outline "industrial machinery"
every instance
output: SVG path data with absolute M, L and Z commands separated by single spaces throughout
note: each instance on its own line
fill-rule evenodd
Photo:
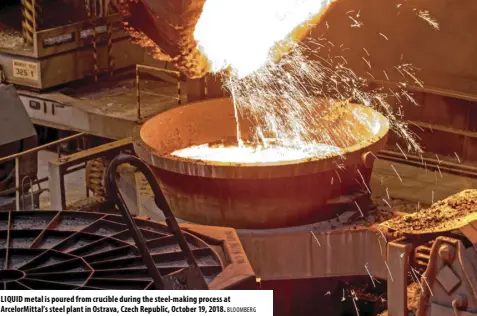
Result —
M 116 108 L 114 103 L 127 103 L 113 96 L 73 85 L 60 93 L 40 94 L 23 90 L 21 98 L 29 114 L 38 122 L 85 131 L 112 138 L 128 137 L 137 124 L 149 119 L 136 133 L 133 141 L 137 158 L 121 156 L 113 160 L 109 170 L 109 197 L 117 204 L 122 215 L 74 212 L 0 213 L 0 229 L 6 240 L 1 283 L 7 288 L 170 288 L 177 279 L 188 288 L 258 288 L 275 290 L 276 315 L 338 314 L 346 307 L 361 316 L 359 305 L 366 300 L 378 306 L 369 313 L 373 315 L 386 309 L 388 315 L 477 315 L 477 196 L 474 190 L 464 191 L 413 215 L 401 214 L 399 209 L 382 208 L 372 203 L 369 189 L 376 158 L 383 157 L 396 160 L 396 151 L 380 153 L 388 140 L 389 121 L 380 114 L 362 105 L 346 103 L 348 110 L 333 120 L 329 128 L 345 128 L 360 138 L 359 142 L 345 140 L 344 154 L 270 163 L 247 163 L 215 162 L 173 156 L 175 150 L 242 137 L 247 140 L 247 128 L 239 136 L 235 127 L 237 117 L 229 98 L 215 98 L 165 111 L 165 107 L 151 107 L 145 115 L 140 106 L 139 79 L 140 66 L 135 69 L 137 94 L 131 93 L 131 108 Z M 395 1 L 357 1 L 340 0 L 333 4 L 310 35 L 312 45 L 326 33 L 327 48 L 320 51 L 321 59 L 333 55 L 370 83 L 369 89 L 396 89 L 403 103 L 402 112 L 430 151 L 468 163 L 476 162 L 475 139 L 475 69 L 467 67 L 473 62 L 472 43 L 454 35 L 457 29 L 464 35 L 475 18 L 475 3 L 433 4 Z M 173 64 L 177 69 L 166 69 L 173 79 L 169 90 L 178 95 L 173 107 L 181 101 L 183 73 L 192 78 L 202 77 L 207 71 L 207 64 L 197 47 L 192 32 L 205 1 L 125 1 L 119 1 L 118 10 L 128 24 L 126 31 L 155 57 Z M 148 195 L 149 201 L 136 200 L 139 206 L 148 203 L 153 220 L 165 220 L 167 225 L 131 217 L 122 196 L 116 193 L 116 167 L 123 162 L 131 163 L 146 175 L 147 185 L 135 178 L 131 185 Z M 407 154 L 404 163 L 424 162 L 429 170 L 448 170 L 475 175 L 475 168 L 463 165 L 456 167 L 423 155 L 417 158 Z M 204 85 L 205 78 L 196 90 L 193 80 L 188 80 L 187 101 L 222 96 L 223 92 Z M 419 78 L 408 74 L 410 59 L 418 68 L 424 66 L 425 87 Z M 432 8 L 441 20 L 437 28 L 429 13 Z M 56 273 L 78 267 L 84 270 L 75 274 Z M 403 73 L 414 81 L 412 85 L 400 83 Z M 369 125 L 357 120 L 352 111 L 359 111 Z M 54 254 L 66 261 L 47 265 Z M 356 289 L 355 281 L 365 279 L 366 287 Z M 98 69 L 94 62 L 88 66 L 94 78 Z M 441 14 L 445 7 L 453 7 L 453 14 Z M 392 149 L 400 148 L 390 132 Z M 404 93 L 403 86 L 414 93 L 415 99 Z M 423 110 L 420 103 L 434 105 L 430 110 Z M 113 81 L 113 88 L 127 90 L 120 84 Z M 91 28 L 94 49 L 96 28 Z M 444 50 L 440 39 L 449 44 Z M 49 235 L 54 241 L 45 245 Z
M 179 218 L 207 225 L 231 226 L 235 228 L 254 229 L 275 228 L 299 225 L 334 218 L 335 210 L 326 208 L 327 202 L 345 195 L 354 195 L 369 184 L 375 154 L 385 145 L 389 127 L 387 121 L 384 117 L 368 108 L 357 105 L 350 105 L 349 110 L 330 124 L 346 125 L 353 134 L 362 136 L 358 144 L 349 140 L 344 154 L 329 155 L 325 158 L 308 158 L 296 161 L 279 161 L 275 163 L 230 163 L 226 161 L 214 162 L 175 157 L 170 153 L 188 146 L 210 143 L 228 139 L 237 139 L 236 123 L 233 102 L 227 98 L 220 98 L 191 104 L 184 108 L 176 108 L 152 118 L 143 125 L 137 138 L 135 150 L 140 157 L 154 168 L 154 172 L 166 192 L 168 200 Z M 373 125 L 378 125 L 378 130 L 372 130 L 358 120 L 353 110 L 359 111 Z M 245 127 L 241 136 L 245 142 L 251 137 Z M 362 182 L 354 181 L 358 173 L 363 176 Z M 244 119 L 243 125 L 252 124 Z
M 263 288 L 273 288 L 277 297 L 275 310 L 287 315 L 306 315 L 305 293 L 299 294 L 301 302 L 292 302 L 290 291 L 300 292 L 299 280 L 309 279 L 324 292 L 343 292 L 334 303 L 339 305 L 341 300 L 358 304 L 356 290 L 340 288 L 336 279 L 350 279 L 361 276 L 369 277 L 372 284 L 387 280 L 387 307 L 389 315 L 406 315 L 411 312 L 421 315 L 475 313 L 475 282 L 476 268 L 472 263 L 475 256 L 475 224 L 471 217 L 459 223 L 444 223 L 445 229 L 410 233 L 402 227 L 392 227 L 387 221 L 413 222 L 405 215 L 378 209 L 369 202 L 368 187 L 375 154 L 383 147 L 387 137 L 386 122 L 380 121 L 382 129 L 365 137 L 363 144 L 349 144 L 347 162 L 342 170 L 326 159 L 282 163 L 278 165 L 217 163 L 172 157 L 173 150 L 234 137 L 235 118 L 230 102 L 225 99 L 215 99 L 172 110 L 156 116 L 145 123 L 135 139 L 135 153 L 151 167 L 161 187 L 152 190 L 151 199 L 162 189 L 172 210 L 182 220 L 209 225 L 226 225 L 236 228 L 255 273 L 261 278 Z M 354 71 L 364 76 L 371 71 L 370 82 L 400 87 L 398 78 L 394 83 L 383 78 L 399 74 L 399 68 L 392 73 L 386 69 L 397 67 L 401 50 L 379 42 L 389 40 L 390 33 L 401 39 L 392 45 L 415 40 L 415 36 L 426 37 L 436 31 L 423 17 L 425 8 L 416 7 L 403 14 L 395 11 L 400 7 L 398 2 L 363 4 L 363 9 L 356 13 L 356 2 L 339 1 L 330 8 L 312 33 L 315 39 L 327 34 L 326 40 L 344 45 L 335 45 L 335 49 L 352 48 L 348 53 L 338 52 Z M 201 77 L 206 69 L 190 33 L 205 2 L 180 1 L 174 5 L 166 1 L 123 1 L 122 12 L 129 24 L 129 29 L 156 57 L 168 60 L 190 77 Z M 462 90 L 462 85 L 444 80 L 450 69 L 440 69 L 446 64 L 424 56 L 426 63 L 433 62 L 426 87 L 406 86 L 425 100 L 472 99 L 472 88 Z M 371 26 L 375 12 L 386 12 L 376 38 L 367 36 L 370 27 L 359 28 L 360 22 Z M 404 19 L 409 26 L 422 22 L 418 32 L 399 32 L 394 26 L 404 22 L 388 23 L 396 19 Z M 439 123 L 436 130 L 449 136 L 455 132 L 442 127 L 450 122 L 438 111 Z M 411 108 L 413 122 L 422 129 L 436 127 L 420 122 L 423 114 Z M 445 27 L 454 24 L 443 16 L 441 33 L 449 34 Z M 437 51 L 438 40 L 426 44 L 426 49 Z M 472 160 L 471 153 L 461 150 L 456 151 L 468 161 Z M 343 19 L 352 24 L 350 32 L 343 32 Z M 367 68 L 377 63 L 380 75 Z M 403 45 L 409 54 L 417 50 L 408 45 Z M 433 228 L 434 221 L 424 221 L 423 225 Z M 443 100 L 441 108 L 446 110 L 449 102 Z M 310 300 L 318 301 L 315 292 Z M 209 97 L 215 93 L 208 87 Z M 354 29 L 364 36 L 355 36 Z M 394 54 L 379 53 L 392 50 Z M 161 213 L 157 207 L 152 213 Z M 322 50 L 327 56 L 330 50 Z M 346 124 L 344 119 L 337 124 Z M 419 302 L 409 302 L 408 298 Z
M 423 155 L 428 165 L 436 165 L 435 153 L 455 164 L 467 163 L 460 168 L 462 173 L 475 174 L 475 169 L 467 165 L 475 164 L 477 158 L 475 150 L 476 138 L 475 132 L 476 72 L 470 65 L 473 61 L 474 43 L 455 34 L 470 34 L 468 28 L 475 18 L 475 3 L 469 0 L 461 4 L 453 3 L 444 6 L 439 0 L 431 3 L 393 1 L 361 1 L 342 0 L 333 2 L 320 19 L 304 42 L 319 52 L 317 56 L 336 65 L 340 62 L 370 84 L 369 89 L 386 92 L 393 91 L 388 101 L 397 108 L 401 108 L 402 119 L 408 122 L 410 128 L 426 145 L 426 151 Z M 160 50 L 162 54 L 152 54 L 158 58 L 170 60 L 185 74 L 192 77 L 204 75 L 203 57 L 196 49 L 192 30 L 206 1 L 133 1 L 125 0 L 122 12 L 131 27 L 145 39 L 141 43 L 147 43 L 150 51 Z M 392 133 L 384 154 L 390 159 L 396 160 L 400 152 L 395 143 L 403 148 L 407 145 Z M 204 98 L 203 89 L 190 89 L 189 101 Z M 215 87 L 208 85 L 207 92 L 209 97 L 221 97 L 220 85 Z M 420 158 L 409 155 L 405 163 L 417 165 Z M 412 77 L 405 73 L 404 67 L 413 68 Z M 182 65 L 181 54 L 187 57 L 187 64 Z M 401 95 L 403 89 L 409 93 Z M 442 139 L 447 145 L 442 147 Z
M 369 112 L 368 121 L 378 120 L 381 128 L 363 138 L 362 144 L 350 143 L 344 167 L 330 162 L 341 157 L 270 164 L 239 164 L 182 158 L 171 155 L 176 149 L 234 137 L 236 132 L 232 105 L 228 99 L 213 99 L 162 113 L 145 123 L 135 137 L 135 151 L 152 169 L 160 185 L 152 188 L 153 194 L 162 191 L 173 212 L 183 221 L 210 225 L 225 225 L 235 227 L 256 275 L 261 278 L 263 288 L 272 288 L 279 299 L 275 300 L 277 315 L 306 314 L 312 312 L 303 292 L 294 303 L 288 288 L 302 291 L 296 283 L 307 279 L 324 292 L 344 292 L 334 301 L 326 302 L 335 308 L 328 313 L 332 316 L 343 304 L 340 299 L 355 301 L 361 299 L 352 287 L 341 288 L 337 280 L 367 277 L 375 284 L 384 279 L 387 283 L 387 302 L 381 305 L 387 306 L 389 315 L 406 315 L 410 312 L 420 315 L 446 315 L 450 311 L 466 311 L 470 315 L 475 312 L 475 285 L 477 273 L 475 262 L 477 201 L 475 191 L 467 191 L 435 204 L 429 211 L 420 211 L 415 217 L 377 208 L 370 202 L 368 188 L 375 153 L 384 146 L 387 134 L 387 121 Z M 348 121 L 356 128 L 354 134 L 367 131 L 349 117 L 340 117 L 337 124 Z M 284 255 L 294 257 L 292 261 L 281 259 Z M 160 214 L 160 207 L 152 211 Z M 311 301 L 320 301 L 314 296 Z
M 134 290 L 155 289 L 157 284 L 151 274 L 149 268 L 141 259 L 141 253 L 134 244 L 134 234 L 130 232 L 124 218 L 116 214 L 88 213 L 66 211 L 23 211 L 19 212 L 0 212 L 0 290 L 43 290 L 47 289 L 68 290 L 78 289 L 101 290 L 107 289 L 122 290 L 127 289 Z M 134 224 L 146 242 L 154 265 L 165 280 L 177 280 L 182 271 L 187 271 L 188 263 L 184 254 L 180 249 L 185 246 L 180 242 L 185 240 L 209 289 L 255 289 L 255 278 L 234 230 L 226 228 L 213 228 L 209 229 L 195 225 L 185 225 L 180 228 L 183 239 L 177 240 L 166 225 L 142 219 L 136 218 Z
M 121 18 L 115 6 L 115 1 L 65 0 L 53 1 L 30 0 L 26 1 L 3 1 L 0 10 L 0 62 L 3 76 L 7 82 L 39 90 L 47 89 L 77 80 L 87 78 L 96 78 L 102 73 L 115 70 L 134 65 L 142 60 L 142 50 L 129 42 L 126 35 L 122 29 Z
M 13 155 L 32 148 L 37 145 L 37 135 L 34 127 L 30 119 L 22 105 L 21 101 L 14 87 L 10 85 L 0 85 L 0 111 L 1 115 L 0 134 L 0 151 L 3 156 Z M 22 186 L 22 190 L 26 193 L 30 190 L 32 181 L 36 179 L 38 167 L 36 154 L 32 154 L 0 164 L 0 209 L 11 208 L 14 204 L 14 200 L 11 195 L 15 195 L 15 187 Z M 22 199 L 23 206 L 29 208 L 38 205 L 38 194 L 42 191 L 38 189 L 33 200 L 37 200 L 31 205 L 27 206 L 25 203 L 31 204 L 32 199 Z

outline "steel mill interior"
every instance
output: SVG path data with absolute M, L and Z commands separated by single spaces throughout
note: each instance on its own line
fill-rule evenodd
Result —
M 0 8 L 0 290 L 149 289 L 274 290 L 274 315 L 367 315 L 413 316 L 477 315 L 477 56 L 477 1 L 356 0 L 2 0 Z

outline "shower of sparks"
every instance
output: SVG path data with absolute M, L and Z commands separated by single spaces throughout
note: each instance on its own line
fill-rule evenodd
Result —
M 390 204 L 387 200 L 383 198 L 382 200 L 384 201 L 387 206 L 391 209 L 392 208 Z
M 457 159 L 458 163 L 461 163 L 461 161 L 457 153 L 455 151 L 454 153 Z
M 430 293 L 431 296 L 433 296 L 433 294 L 432 290 L 427 281 L 427 277 L 424 275 L 423 275 L 416 270 L 415 268 L 411 267 L 411 272 L 412 270 L 416 277 L 417 280 L 419 275 L 421 278 L 421 280 L 423 280 Z M 422 291 L 424 291 L 423 287 L 422 286 L 422 282 L 418 281 L 420 282 L 418 282 L 421 287 Z
M 389 40 L 388 37 L 381 33 L 378 34 L 381 36 L 386 40 Z
M 420 286 L 422 291 L 423 292 L 424 292 L 424 288 L 423 288 L 422 284 L 418 275 L 420 275 L 418 271 L 414 268 L 411 265 L 410 269 L 411 268 L 412 273 L 415 277 L 415 278 Z
M 385 260 L 384 262 L 385 264 L 390 277 L 391 278 L 391 282 L 394 282 L 392 274 L 387 262 Z
M 335 172 L 337 176 L 340 183 L 341 183 L 341 178 L 338 171 L 336 169 Z
M 394 66 L 401 75 L 400 84 L 389 93 L 381 88 L 374 89 L 368 86 L 366 78 L 361 77 L 348 67 L 346 59 L 341 56 L 331 56 L 323 51 L 337 47 L 323 36 L 314 40 L 309 38 L 302 44 L 300 40 L 333 1 L 299 0 L 288 1 L 266 0 L 257 1 L 245 0 L 226 2 L 219 0 L 208 0 L 204 6 L 204 10 L 197 24 L 194 36 L 202 53 L 208 58 L 213 72 L 222 76 L 224 86 L 232 96 L 237 124 L 237 147 L 242 147 L 240 157 L 245 156 L 243 133 L 247 131 L 247 143 L 250 148 L 271 148 L 271 152 L 279 150 L 271 147 L 302 149 L 321 144 L 342 149 L 365 141 L 368 135 L 374 135 L 381 127 L 379 121 L 370 114 L 355 112 L 348 102 L 358 103 L 382 113 L 387 119 L 392 130 L 406 142 L 408 152 L 422 152 L 416 140 L 416 136 L 399 116 L 390 104 L 403 101 L 418 104 L 406 89 L 408 80 L 422 86 L 422 82 L 415 75 L 416 68 L 409 63 Z M 363 26 L 359 20 L 360 12 L 351 11 L 346 14 L 353 22 L 352 28 Z M 246 10 L 248 24 L 234 22 L 235 17 L 244 17 L 238 12 Z M 211 151 L 209 144 L 202 144 L 204 151 Z M 241 126 L 243 117 L 251 126 Z M 227 149 L 221 148 L 214 152 L 219 155 Z M 269 139 L 275 140 L 272 146 L 266 146 Z M 370 70 L 371 62 L 362 57 Z M 252 162 L 269 161 L 267 157 Z M 320 157 L 320 150 L 314 153 Z M 206 160 L 203 156 L 194 158 Z M 388 40 L 383 33 L 378 34 Z M 308 153 L 300 159 L 309 157 Z M 271 27 L 259 27 L 265 24 Z M 363 48 L 368 57 L 369 52 Z M 288 160 L 282 157 L 279 161 Z M 219 161 L 227 161 L 222 157 Z M 244 3 L 250 1 L 250 6 Z
M 367 273 L 368 273 L 370 280 L 371 278 L 371 282 L 372 282 L 374 287 L 376 287 L 376 283 L 375 283 L 376 281 L 379 285 L 379 281 L 374 278 L 371 274 L 371 273 L 368 268 L 368 264 L 366 261 L 366 265 L 365 263 L 364 268 L 365 268 Z M 357 301 L 357 298 L 356 299 Z
M 403 155 L 406 160 L 408 160 L 408 157 L 407 156 L 397 142 L 396 145 Z
M 382 233 L 381 229 L 378 228 L 378 231 L 383 238 L 386 243 L 387 241 L 387 239 L 383 232 Z
M 362 181 L 362 182 L 369 194 L 371 194 L 371 192 L 360 170 L 358 169 L 357 171 Z
M 412 65 L 408 64 L 402 64 L 404 65 L 400 65 L 398 68 L 405 73 L 414 80 L 415 83 L 418 84 L 422 89 L 424 86 L 422 80 L 418 79 L 414 74 L 412 70 L 409 69 L 412 68 Z M 414 102 L 415 104 L 415 100 L 413 100 Z
M 352 300 L 357 314 L 357 316 L 360 316 L 359 310 L 357 306 L 356 301 L 359 299 L 355 296 Z
M 363 57 L 362 58 L 368 66 L 370 70 L 372 68 L 371 65 L 371 64 L 368 60 Z
M 376 288 L 375 280 L 373 276 L 371 274 L 368 268 L 368 263 L 366 263 L 365 266 L 365 268 L 370 278 L 374 288 L 375 286 Z
M 424 159 L 422 154 L 420 152 L 419 157 L 421 160 L 421 165 L 424 165 L 425 164 Z
M 426 276 L 422 276 L 422 281 L 423 279 L 427 287 L 428 288 L 431 295 L 432 297 L 433 295 L 433 293 L 431 288 L 427 281 L 427 277 Z
M 351 25 L 352 28 L 358 28 L 364 25 L 363 24 L 363 23 L 354 18 L 350 16 L 348 16 L 351 20 L 353 23 Z
M 401 183 L 403 182 L 402 178 L 401 177 L 394 166 L 392 164 L 391 166 L 392 168 L 396 174 Z
M 320 247 L 321 245 L 319 241 L 313 231 L 310 231 L 310 232 L 314 238 L 314 239 L 317 243 Z
M 418 17 L 424 20 L 425 21 L 432 27 L 436 30 L 439 30 L 439 25 L 437 21 L 433 18 L 430 16 L 429 11 L 425 11 L 421 10 L 418 13 Z
M 254 141 L 262 145 L 266 138 L 291 141 L 297 148 L 302 148 L 304 144 L 319 143 L 342 148 L 363 141 L 363 136 L 355 132 L 357 123 L 372 133 L 380 129 L 374 118 L 359 111 L 352 113 L 355 118 L 341 120 L 340 124 L 336 124 L 337 120 L 342 117 L 344 112 L 349 112 L 348 101 L 342 100 L 354 100 L 359 103 L 377 110 L 384 114 L 389 121 L 392 129 L 406 141 L 409 151 L 421 151 L 407 125 L 396 117 L 386 99 L 388 95 L 375 90 L 369 90 L 364 79 L 359 77 L 339 59 L 324 59 L 308 46 L 295 44 L 291 52 L 278 62 L 264 67 L 244 78 L 239 78 L 235 76 L 225 77 L 225 86 L 231 93 L 240 116 L 249 118 L 255 128 Z
M 359 205 L 355 200 L 354 202 L 362 217 L 364 218 L 364 215 Z

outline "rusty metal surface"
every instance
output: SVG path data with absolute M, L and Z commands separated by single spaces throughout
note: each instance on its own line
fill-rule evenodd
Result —
M 417 316 L 425 316 L 430 315 L 434 316 L 447 315 L 473 315 L 477 310 L 477 270 L 474 262 L 476 250 L 472 247 L 466 248 L 462 241 L 456 239 L 445 237 L 438 237 L 433 245 L 431 253 L 428 267 L 420 281 L 423 288 L 417 313 Z
M 164 0 L 120 0 L 121 13 L 127 23 L 126 28 L 136 42 L 143 47 L 155 58 L 162 60 L 171 61 L 178 69 L 192 78 L 201 77 L 208 71 L 208 63 L 205 57 L 200 52 L 197 47 L 197 43 L 193 36 L 194 29 L 202 11 L 205 0 L 176 0 L 172 1 Z
M 333 217 L 333 211 L 320 213 L 320 208 L 330 199 L 360 190 L 369 182 L 373 164 L 362 157 L 366 153 L 379 151 L 384 145 L 387 139 L 388 125 L 387 120 L 377 113 L 381 127 L 377 134 L 364 136 L 362 143 L 351 143 L 345 150 L 344 157 L 337 155 L 321 159 L 307 159 L 290 162 L 243 164 L 198 161 L 171 156 L 170 152 L 190 146 L 219 141 L 236 136 L 236 123 L 234 115 L 233 105 L 230 99 L 223 98 L 200 102 L 165 112 L 151 119 L 144 124 L 135 140 L 135 150 L 139 157 L 152 166 L 172 209 L 179 218 L 196 223 L 241 228 L 272 228 L 306 224 Z M 362 108 L 365 113 L 374 114 L 371 109 L 357 105 L 353 106 Z M 362 125 L 353 123 L 355 133 L 359 133 Z M 245 139 L 251 137 L 243 132 L 241 136 Z M 362 180 L 358 174 L 358 170 L 364 175 Z M 344 164 L 344 168 L 336 168 Z M 249 122 L 242 120 L 245 125 Z
M 398 0 L 383 1 L 379 0 L 341 0 L 334 2 L 322 17 L 320 22 L 310 37 L 327 46 L 320 54 L 327 59 L 342 56 L 353 71 L 363 77 L 377 80 L 399 82 L 403 78 L 396 67 L 404 63 L 410 63 L 420 70 L 416 75 L 424 82 L 425 88 L 435 88 L 464 93 L 477 94 L 477 68 L 473 61 L 476 57 L 476 43 L 470 39 L 475 37 L 473 25 L 476 17 L 477 3 L 471 0 L 466 0 L 458 2 L 442 0 L 432 1 L 421 1 L 413 0 L 405 2 Z M 430 20 L 438 24 L 438 31 L 425 18 L 426 12 Z M 370 67 L 363 59 L 369 60 Z M 327 40 L 334 45 L 326 44 Z M 417 82 L 412 84 L 418 86 Z
M 0 289 L 58 289 L 62 290 L 77 289 L 150 289 L 153 282 L 120 215 L 63 211 L 23 211 L 21 212 L 0 212 Z M 205 229 L 196 225 L 188 225 L 184 234 L 211 289 L 254 289 L 255 277 L 246 257 L 233 229 L 221 228 Z M 157 267 L 164 276 L 174 273 L 188 265 L 175 239 L 164 224 L 136 218 L 136 222 L 146 239 Z
M 351 276 L 365 276 L 369 274 L 378 279 L 385 279 L 389 276 L 386 267 L 386 256 L 387 252 L 386 243 L 381 234 L 377 231 L 350 223 L 341 225 L 338 219 L 324 222 L 290 228 L 266 230 L 237 230 L 241 241 L 256 274 L 264 280 L 302 279 L 311 278 L 342 277 Z M 282 260 L 284 256 L 294 260 Z

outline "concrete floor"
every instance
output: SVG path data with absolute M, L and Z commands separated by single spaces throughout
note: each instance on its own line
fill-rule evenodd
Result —
M 388 193 L 391 198 L 407 200 L 422 204 L 431 204 L 466 189 L 473 189 L 477 188 L 477 179 L 473 179 L 448 173 L 428 170 L 423 167 L 418 167 L 387 161 L 381 159 L 376 161 L 371 181 L 371 188 L 374 196 L 379 197 L 387 197 Z

